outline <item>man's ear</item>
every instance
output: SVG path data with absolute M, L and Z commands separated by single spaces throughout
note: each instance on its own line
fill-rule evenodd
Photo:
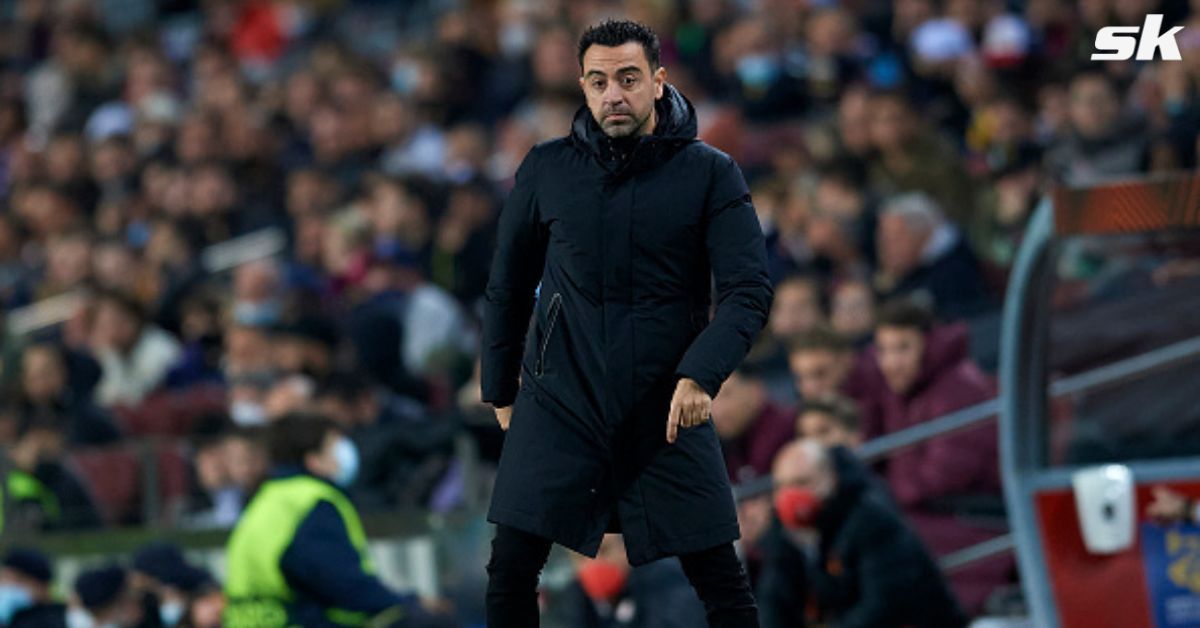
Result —
M 657 99 L 662 98 L 666 81 L 667 71 L 664 66 L 660 66 L 654 73 L 655 93 L 655 98 Z

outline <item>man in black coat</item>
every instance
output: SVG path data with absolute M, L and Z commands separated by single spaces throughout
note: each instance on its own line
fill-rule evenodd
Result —
M 711 400 L 765 323 L 771 299 L 762 234 L 741 173 L 730 157 L 697 140 L 695 110 L 665 79 L 654 32 L 636 22 L 610 21 L 588 29 L 580 41 L 581 86 L 587 99 L 566 137 L 536 146 L 524 160 L 500 219 L 498 241 L 486 294 L 481 386 L 483 400 L 495 406 L 499 423 L 508 429 L 488 519 L 498 525 L 489 567 L 488 623 L 492 628 L 537 626 L 536 584 L 552 541 L 593 557 L 606 530 L 623 532 L 631 565 L 638 566 L 666 556 L 679 556 L 684 570 L 706 607 L 710 626 L 757 626 L 755 603 L 733 545 L 739 529 L 717 435 L 708 419 Z M 714 276 L 717 308 L 708 320 Z
M 839 628 L 960 628 L 967 624 L 936 563 L 901 517 L 880 483 L 873 482 L 865 468 L 848 450 L 839 447 L 828 451 L 814 440 L 797 440 L 780 452 L 774 466 L 776 522 L 763 541 L 766 559 L 757 589 L 763 608 L 763 628 L 799 628 L 809 620 Z

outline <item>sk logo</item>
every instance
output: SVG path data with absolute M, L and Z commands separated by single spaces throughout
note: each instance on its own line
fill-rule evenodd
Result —
M 1156 51 L 1161 51 L 1161 59 L 1178 61 L 1182 59 L 1174 36 L 1185 27 L 1179 25 L 1161 34 L 1163 14 L 1147 14 L 1143 26 L 1117 26 L 1101 28 L 1097 34 L 1095 44 L 1096 50 L 1105 52 L 1096 52 L 1091 55 L 1091 60 L 1126 60 L 1134 58 L 1136 49 L 1136 60 L 1154 60 Z

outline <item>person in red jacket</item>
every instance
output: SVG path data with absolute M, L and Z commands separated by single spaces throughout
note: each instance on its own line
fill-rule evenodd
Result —
M 880 311 L 875 333 L 874 355 L 886 385 L 879 402 L 884 433 L 899 431 L 990 399 L 996 395 L 995 384 L 969 357 L 966 325 L 958 324 L 934 327 L 931 314 L 913 302 L 899 301 L 885 305 Z M 894 454 L 886 464 L 886 480 L 895 499 L 934 554 L 941 556 L 993 537 L 998 533 L 963 520 L 964 511 L 983 502 L 1001 503 L 995 426 L 991 424 L 932 439 Z M 953 587 L 967 611 L 980 611 L 987 596 L 1010 576 L 1011 558 L 980 563 L 951 574 Z

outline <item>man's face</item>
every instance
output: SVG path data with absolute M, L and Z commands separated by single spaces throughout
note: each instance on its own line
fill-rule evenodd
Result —
M 839 446 L 854 448 L 861 442 L 861 437 L 855 432 L 848 429 L 833 417 L 823 412 L 810 411 L 801 413 L 797 425 L 798 434 L 802 437 L 815 440 L 828 448 Z
M 52 350 L 40 346 L 26 351 L 23 359 L 22 370 L 22 379 L 24 391 L 27 397 L 34 402 L 41 403 L 49 402 L 57 397 L 62 393 L 66 383 L 64 367 L 59 356 Z
M 1120 113 L 1119 101 L 1110 84 L 1100 77 L 1089 76 L 1077 79 L 1071 84 L 1069 111 L 1071 124 L 1078 133 L 1089 138 L 1101 136 L 1110 131 Z
M 45 584 L 14 569 L 8 568 L 0 569 L 0 585 L 7 585 L 21 588 L 28 592 L 31 598 L 36 602 L 43 602 L 47 600 L 48 596 L 48 588 Z
M 801 449 L 788 449 L 777 459 L 773 469 L 773 478 L 775 482 L 776 491 L 785 487 L 792 487 L 806 489 L 812 491 L 818 499 L 823 500 L 833 493 L 835 481 L 832 473 L 811 456 Z
M 665 68 L 651 69 L 642 45 L 636 42 L 628 42 L 615 47 L 591 45 L 583 56 L 583 76 L 579 79 L 589 108 L 594 118 L 609 137 L 623 137 L 651 133 L 654 125 L 654 102 L 662 96 L 666 77 Z
M 811 400 L 826 399 L 839 394 L 852 366 L 852 356 L 821 349 L 796 351 L 789 358 L 790 367 L 796 382 L 796 387 L 802 398 Z
M 914 231 L 905 218 L 895 214 L 884 214 L 879 221 L 877 239 L 878 256 L 882 270 L 894 277 L 903 277 L 919 265 L 922 251 L 929 236 L 928 233 Z
M 885 151 L 899 150 L 904 148 L 912 133 L 912 127 L 908 110 L 902 103 L 892 98 L 886 98 L 873 101 L 871 109 L 870 130 L 872 141 L 875 148 Z
M 907 393 L 916 382 L 920 372 L 925 345 L 924 335 L 916 329 L 883 326 L 876 331 L 875 338 L 879 365 L 886 382 L 890 389 L 897 394 Z
M 864 283 L 847 283 L 835 290 L 832 298 L 830 322 L 834 328 L 841 333 L 856 337 L 868 334 L 874 325 L 874 296 L 869 286 Z
M 806 281 L 792 281 L 781 285 L 777 290 L 769 319 L 769 323 L 772 335 L 778 339 L 787 339 L 806 331 L 821 323 L 824 318 L 816 286 Z

